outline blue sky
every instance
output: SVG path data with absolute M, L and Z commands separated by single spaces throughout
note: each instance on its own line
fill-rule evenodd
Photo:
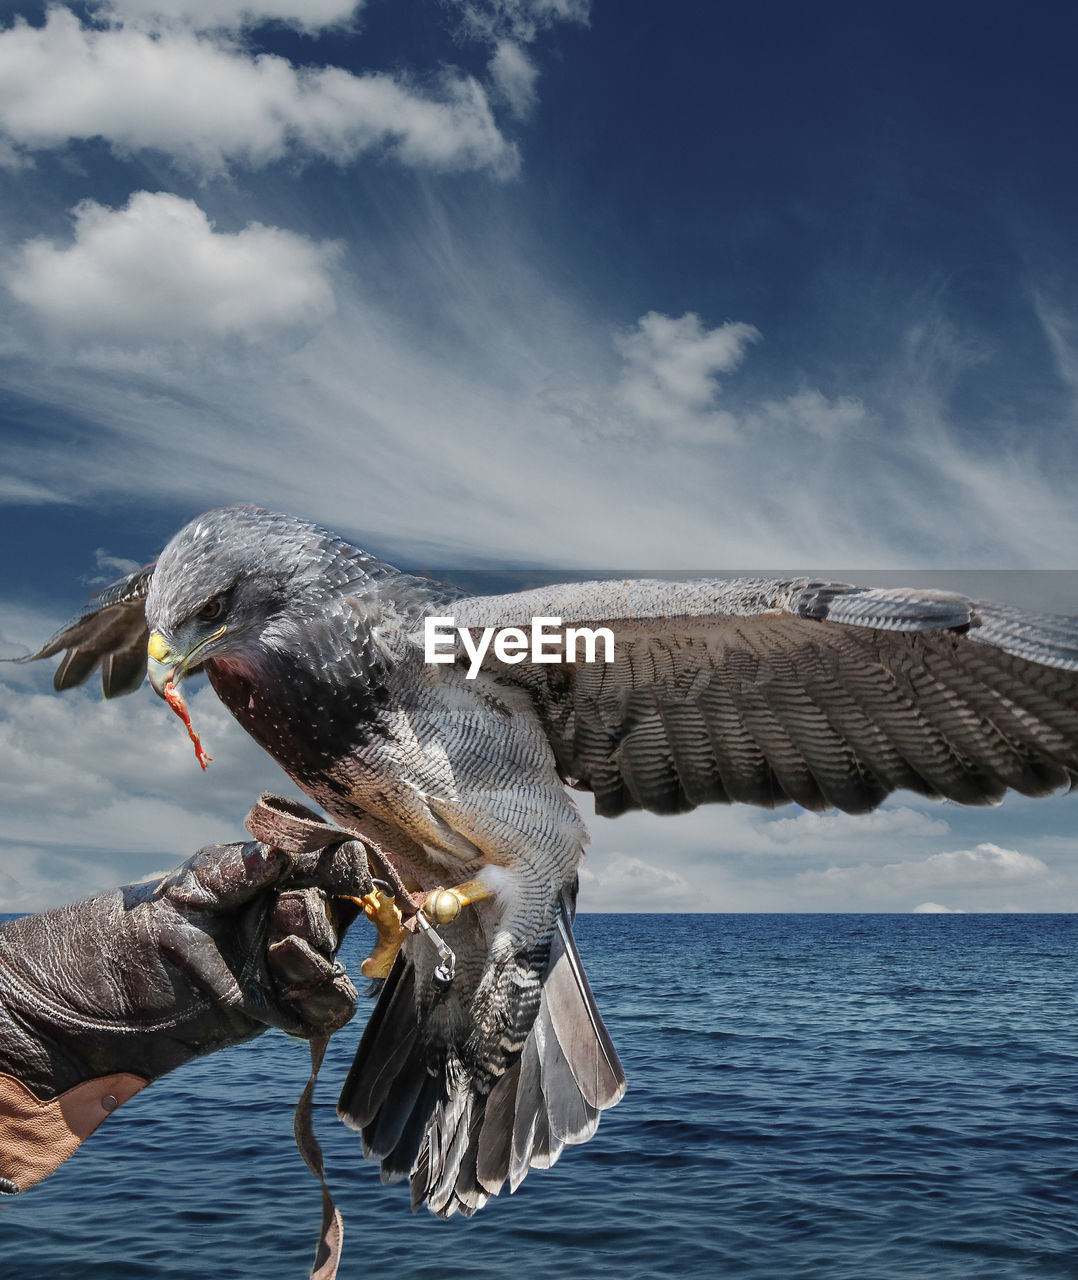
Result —
M 220 503 L 251 500 L 313 517 L 396 563 L 431 568 L 806 570 L 925 579 L 932 569 L 1073 570 L 1078 359 L 1073 11 L 1066 5 L 792 4 L 650 6 L 625 0 L 366 0 L 114 0 L 78 6 L 0 3 L 0 517 L 7 548 L 0 635 L 9 654 L 39 642 L 99 579 L 149 557 L 193 514 Z M 733 909 L 1072 909 L 1072 804 L 1065 799 L 968 814 L 899 797 L 873 821 L 713 810 L 683 818 L 594 823 L 585 906 Z M 91 693 L 52 699 L 45 673 L 5 668 L 0 687 L 0 787 L 8 820 L 0 851 L 0 909 L 29 908 L 160 868 L 203 841 L 232 835 L 253 791 L 280 778 L 202 691 L 194 704 L 217 760 L 206 779 L 195 776 L 185 740 L 150 693 L 106 707 Z M 992 579 L 996 593 L 1078 613 L 1074 575 Z

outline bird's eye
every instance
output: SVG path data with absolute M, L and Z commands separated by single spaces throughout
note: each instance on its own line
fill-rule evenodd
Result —
M 196 617 L 201 620 L 213 620 L 220 616 L 223 611 L 223 604 L 220 598 L 215 598 L 206 602 L 197 612 Z

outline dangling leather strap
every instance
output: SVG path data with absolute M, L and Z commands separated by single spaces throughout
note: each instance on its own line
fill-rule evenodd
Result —
M 297 1103 L 294 1120 L 294 1133 L 297 1146 L 307 1166 L 321 1184 L 322 1202 L 322 1221 L 320 1235 L 310 1276 L 311 1280 L 335 1280 L 343 1245 L 343 1218 L 336 1206 L 326 1180 L 322 1150 L 313 1130 L 312 1103 L 318 1076 L 329 1040 L 329 1035 L 319 1035 L 310 1039 L 311 1074 Z M 296 801 L 270 793 L 263 793 L 246 819 L 246 826 L 255 839 L 294 855 L 313 852 L 328 845 L 355 838 L 354 834 L 327 823 L 318 814 Z
M 309 1280 L 332 1280 L 336 1277 L 343 1245 L 343 1218 L 332 1197 L 325 1175 L 322 1150 L 313 1130 L 312 1103 L 318 1075 L 329 1039 L 328 1034 L 311 1038 L 310 1047 L 312 1067 L 310 1076 L 296 1107 L 294 1129 L 297 1146 L 307 1166 L 320 1181 L 322 1197 L 322 1217 L 321 1232 Z
M 381 874 L 392 887 L 407 928 L 413 928 L 424 897 L 414 898 L 406 888 L 391 858 L 364 836 L 328 823 L 300 802 L 270 793 L 263 793 L 246 819 L 246 826 L 255 839 L 294 855 L 309 853 L 331 844 L 349 840 L 361 840 L 370 860 L 376 863 Z M 320 1182 L 322 1190 L 322 1227 L 310 1280 L 335 1280 L 340 1259 L 343 1239 L 343 1219 L 328 1188 L 321 1149 L 313 1131 L 312 1102 L 318 1075 L 329 1039 L 328 1034 L 310 1039 L 312 1068 L 310 1077 L 296 1107 L 294 1129 L 297 1146 L 307 1166 Z

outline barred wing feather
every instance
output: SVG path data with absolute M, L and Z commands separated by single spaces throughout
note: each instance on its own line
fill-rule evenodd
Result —
M 501 679 L 525 685 L 532 693 L 564 776 L 595 795 L 597 812 L 611 816 L 633 809 L 678 813 L 708 802 L 745 802 L 771 807 L 794 801 L 809 809 L 865 812 L 900 787 L 966 804 L 996 803 L 1009 787 L 1036 797 L 1072 783 L 1078 771 L 1078 619 L 1035 615 L 941 591 L 875 590 L 807 579 L 673 582 L 642 580 L 569 584 L 510 595 L 464 599 L 453 606 L 458 626 L 529 626 L 532 616 L 561 617 L 566 625 L 610 628 L 615 638 L 615 661 L 558 665 L 505 664 L 489 653 L 484 665 Z

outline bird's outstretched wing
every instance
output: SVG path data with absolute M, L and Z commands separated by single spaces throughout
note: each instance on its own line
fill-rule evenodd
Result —
M 1036 797 L 1073 783 L 1078 773 L 1078 618 L 1039 616 L 941 591 L 866 589 L 802 578 L 785 580 L 614 581 L 573 584 L 457 601 L 452 610 L 459 627 L 529 627 L 533 617 L 561 618 L 565 626 L 611 629 L 615 642 L 615 661 L 508 665 L 488 652 L 485 669 L 530 689 L 564 775 L 577 787 L 594 792 L 597 812 L 611 816 L 633 809 L 678 813 L 708 802 L 745 802 L 771 807 L 794 801 L 811 810 L 869 811 L 900 787 L 970 805 L 998 802 L 1008 788 Z
M 62 651 L 67 652 L 54 673 L 53 686 L 59 692 L 84 683 L 97 668 L 101 668 L 104 697 L 111 698 L 132 693 L 140 687 L 146 674 L 148 630 L 145 618 L 144 605 L 154 568 L 151 564 L 111 584 L 89 601 L 80 613 L 53 636 L 36 652 L 13 660 L 22 663 L 50 657 Z

